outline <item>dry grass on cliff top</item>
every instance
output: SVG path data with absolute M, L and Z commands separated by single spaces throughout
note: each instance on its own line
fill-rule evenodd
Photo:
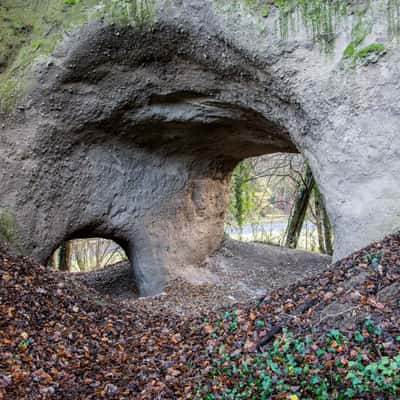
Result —
M 0 250 L 0 399 L 240 399 L 398 399 L 400 391 L 400 233 L 375 243 L 332 266 L 330 270 L 274 292 L 257 302 L 238 304 L 216 311 L 205 312 L 198 316 L 181 317 L 164 309 L 153 308 L 144 301 L 123 303 L 100 297 L 70 278 L 33 263 L 28 258 L 15 258 Z

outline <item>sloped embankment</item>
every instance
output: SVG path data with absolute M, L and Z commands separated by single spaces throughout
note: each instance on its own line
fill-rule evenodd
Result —
M 335 399 L 397 399 L 399 394 L 400 340 L 400 233 L 377 242 L 334 265 L 331 269 L 288 287 L 276 290 L 258 302 L 233 305 L 227 308 L 194 317 L 180 317 L 163 309 L 156 309 L 142 300 L 134 303 L 121 303 L 100 297 L 67 276 L 63 276 L 23 258 L 14 258 L 0 251 L 0 399 L 96 399 L 103 398 L 126 399 Z

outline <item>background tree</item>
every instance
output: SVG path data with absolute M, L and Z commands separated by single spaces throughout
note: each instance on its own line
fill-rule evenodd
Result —
M 88 239 L 77 239 L 63 242 L 57 250 L 53 254 L 51 262 L 52 267 L 64 271 L 88 272 L 94 270 L 103 268 L 128 259 L 123 249 L 116 243 L 111 240 L 100 238 L 90 238 Z
M 323 199 L 318 189 L 310 169 L 300 154 L 277 153 L 268 155 L 248 159 L 238 165 L 233 174 L 231 184 L 230 204 L 226 219 L 227 229 L 229 233 L 241 240 L 249 240 L 250 235 L 254 240 L 277 244 L 282 244 L 291 247 L 301 247 L 309 250 L 332 254 L 333 247 L 331 230 Z
M 307 164 L 302 184 L 299 185 L 296 195 L 295 201 L 292 209 L 287 228 L 285 243 L 286 247 L 295 248 L 298 246 L 298 242 L 303 224 L 306 216 L 307 210 L 310 200 L 311 194 L 315 185 L 315 182 L 310 168 Z
M 72 257 L 72 241 L 64 241 L 60 246 L 60 247 L 58 251 L 59 262 L 58 266 L 60 271 L 70 271 L 71 269 Z
M 234 220 L 239 228 L 240 232 L 239 236 L 242 237 L 244 223 L 249 216 L 254 206 L 255 184 L 251 179 L 252 175 L 251 170 L 251 164 L 245 160 L 239 164 L 233 173 L 231 182 L 230 203 L 230 214 L 233 216 Z

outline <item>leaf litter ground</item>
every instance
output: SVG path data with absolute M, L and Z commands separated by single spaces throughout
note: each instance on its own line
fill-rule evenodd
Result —
M 400 399 L 400 233 L 375 243 L 339 262 L 326 271 L 285 288 L 278 289 L 257 301 L 233 304 L 219 310 L 203 311 L 197 315 L 179 315 L 145 301 L 120 302 L 99 295 L 68 276 L 54 272 L 25 258 L 15 258 L 0 250 L 0 399 L 207 399 Z

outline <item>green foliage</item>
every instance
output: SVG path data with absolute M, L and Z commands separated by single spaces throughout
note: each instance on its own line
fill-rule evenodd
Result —
M 249 164 L 247 161 L 243 161 L 234 170 L 231 181 L 231 185 L 229 209 L 231 214 L 234 218 L 239 228 L 242 229 L 246 220 L 253 211 L 256 192 L 256 184 L 251 179 L 251 169 Z
M 332 53 L 335 47 L 336 38 L 342 29 L 345 20 L 351 19 L 353 24 L 350 42 L 344 52 L 344 58 L 349 59 L 356 55 L 356 61 L 361 59 L 366 53 L 357 54 L 362 44 L 375 23 L 374 13 L 384 9 L 387 16 L 387 41 L 400 38 L 400 0 L 362 0 L 357 2 L 338 0 L 274 0 L 273 2 L 265 0 L 229 0 L 233 4 L 242 3 L 248 6 L 254 14 L 266 17 L 270 14 L 271 4 L 279 9 L 279 28 L 281 37 L 286 40 L 290 33 L 295 33 L 299 26 L 304 26 L 310 34 L 313 41 L 319 45 L 322 52 L 326 54 Z M 383 50 L 375 48 L 374 52 Z M 352 67 L 356 64 L 352 62 Z
M 141 26 L 152 21 L 152 19 L 155 14 L 155 0 L 103 0 L 94 8 L 92 15 L 97 19 L 101 18 L 113 22 L 117 22 L 125 25 L 129 24 L 137 26 Z
M 344 16 L 348 15 L 349 11 L 349 3 L 338 0 L 276 0 L 275 5 L 279 7 L 280 13 L 280 31 L 283 38 L 287 37 L 290 30 L 295 30 L 298 23 L 302 23 L 311 33 L 314 41 L 320 44 L 322 50 L 328 53 L 333 50 L 338 27 Z
M 290 29 L 294 30 L 299 20 L 312 34 L 313 40 L 319 44 L 323 52 L 328 53 L 334 49 L 335 40 L 338 30 L 344 19 L 350 15 L 353 15 L 353 25 L 351 35 L 351 41 L 345 49 L 343 55 L 345 59 L 350 59 L 352 67 L 359 61 L 373 53 L 380 55 L 384 54 L 386 47 L 382 44 L 372 44 L 361 49 L 360 47 L 370 32 L 374 23 L 373 19 L 368 16 L 368 12 L 371 8 L 371 0 L 365 0 L 355 5 L 351 2 L 344 2 L 341 0 L 276 0 L 275 3 L 280 9 L 280 27 L 282 36 L 287 37 Z M 386 4 L 388 20 L 388 37 L 390 39 L 398 35 L 400 31 L 400 0 L 388 0 Z
M 357 22 L 353 25 L 352 32 L 352 40 L 349 44 L 345 49 L 343 53 L 343 57 L 345 61 L 349 61 L 349 66 L 354 67 L 358 64 L 364 64 L 368 63 L 371 56 L 376 60 L 380 57 L 385 54 L 386 50 L 385 46 L 383 44 L 375 43 L 370 44 L 364 47 L 361 46 L 371 29 L 372 25 L 363 23 L 361 18 L 363 14 L 359 14 L 357 18 Z
M 28 84 L 30 66 L 39 58 L 51 53 L 58 42 L 62 39 L 64 30 L 68 30 L 76 24 L 84 23 L 86 20 L 82 11 L 82 7 L 72 7 L 62 0 L 45 0 L 27 1 L 18 0 L 0 3 L 0 53 L 3 57 L 3 70 L 0 70 L 0 111 L 9 111 L 21 96 Z
M 356 53 L 356 49 L 353 43 L 351 42 L 345 49 L 343 53 L 344 58 L 353 58 Z
M 17 226 L 15 218 L 9 211 L 4 209 L 0 209 L 0 240 L 13 244 L 17 241 Z
M 2 82 L 0 80 L 0 112 L 10 110 L 15 104 L 19 96 L 22 91 L 21 86 L 21 81 L 13 77 L 11 77 Z
M 385 252 L 384 251 L 381 251 L 379 252 L 368 253 L 365 255 L 365 259 L 367 263 L 373 265 L 373 266 L 377 266 L 384 257 L 385 256 Z
M 365 59 L 371 55 L 378 56 L 378 57 L 384 54 L 385 54 L 386 50 L 385 46 L 381 44 L 375 43 L 373 43 L 361 49 L 356 53 L 356 57 L 359 59 Z
M 351 61 L 351 65 L 354 66 L 359 58 L 358 54 L 359 52 L 359 47 L 363 42 L 368 34 L 371 28 L 371 24 L 365 25 L 362 20 L 362 13 L 357 16 L 356 22 L 353 26 L 351 34 L 352 40 L 345 49 L 343 53 L 343 59 Z
M 304 399 L 337 399 L 348 400 L 366 395 L 370 398 L 392 398 L 400 384 L 400 353 L 391 357 L 372 354 L 373 348 L 365 342 L 355 339 L 362 334 L 357 331 L 352 338 L 337 329 L 333 329 L 326 333 L 323 341 L 328 345 L 320 348 L 320 343 L 311 336 L 295 337 L 284 328 L 282 336 L 275 340 L 270 348 L 263 353 L 253 353 L 243 357 L 242 353 L 230 353 L 221 345 L 216 355 L 212 359 L 212 367 L 209 372 L 212 378 L 229 377 L 222 382 L 234 382 L 221 388 L 217 394 L 208 392 L 207 397 L 200 396 L 203 389 L 199 389 L 199 398 L 220 398 L 234 399 L 267 399 L 271 398 Z M 337 356 L 337 349 L 356 345 L 357 352 L 349 358 Z M 380 330 L 371 319 L 367 319 L 362 327 L 372 335 L 379 336 Z M 232 315 L 226 312 L 222 317 L 231 321 Z

